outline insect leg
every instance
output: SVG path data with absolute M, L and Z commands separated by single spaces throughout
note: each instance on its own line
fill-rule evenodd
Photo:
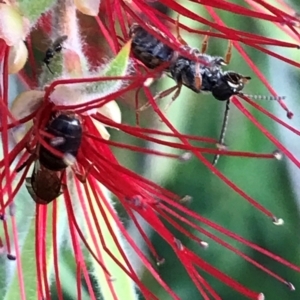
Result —
M 203 38 L 201 49 L 201 53 L 205 53 L 207 50 L 208 46 L 208 42 L 209 36 L 207 35 L 205 35 L 204 40 Z M 210 29 L 209 30 L 210 32 Z
M 32 186 L 32 181 L 31 177 L 27 178 L 25 180 L 25 185 L 27 189 L 28 192 L 33 199 L 35 201 L 36 201 L 36 197 L 37 198 L 34 190 Z
M 180 94 L 182 86 L 182 82 L 178 82 L 178 84 L 176 85 L 174 90 L 176 90 L 174 94 L 169 102 L 166 106 L 165 108 L 165 112 L 167 112 L 167 111 L 170 107 L 171 105 L 177 98 Z
M 225 54 L 224 61 L 227 64 L 229 64 L 232 56 L 232 41 L 229 41 L 228 43 L 227 50 Z
M 17 167 L 15 171 L 18 173 L 19 172 L 23 169 L 28 165 L 30 159 L 27 159 L 27 160 L 18 167 Z
M 202 77 L 200 69 L 200 64 L 198 61 L 195 65 L 195 88 L 198 90 L 200 90 L 202 85 Z
M 226 105 L 225 112 L 224 114 L 222 127 L 220 135 L 218 142 L 218 146 L 219 150 L 226 149 L 226 145 L 224 144 L 225 136 L 226 131 L 229 117 L 230 105 L 230 100 L 227 100 Z M 216 155 L 215 155 L 212 163 L 214 167 L 216 165 L 219 159 L 220 155 L 218 154 Z
M 184 40 L 180 34 L 179 19 L 180 15 L 178 13 L 177 18 L 175 23 L 176 31 L 176 35 L 177 39 L 180 43 L 184 45 L 188 45 L 188 43 Z
M 74 170 L 74 167 L 73 170 L 74 171 L 77 178 L 81 183 L 86 183 L 86 181 L 87 177 L 91 170 L 92 166 L 92 164 L 90 164 L 83 173 L 81 173 L 77 170 Z
M 36 152 L 36 148 L 31 148 L 29 142 L 27 142 L 25 147 L 28 153 L 29 152 L 31 154 L 26 161 L 21 164 L 21 165 L 17 167 L 15 171 L 18 172 L 19 172 L 23 169 L 28 165 L 32 163 L 32 162 L 38 158 Z
M 19 166 L 16 168 L 15 172 L 17 172 L 17 173 L 24 169 L 27 165 L 29 165 L 36 159 L 36 155 L 35 154 L 31 154 L 33 155 L 30 155 L 28 159 Z
M 46 65 L 51 74 L 54 74 L 52 70 L 50 68 L 48 63 L 46 63 Z
M 169 95 L 175 91 L 176 90 L 181 89 L 181 85 L 179 89 L 179 84 L 176 84 L 176 85 L 163 91 L 158 93 L 154 98 L 155 102 L 156 101 L 165 97 Z M 137 112 L 140 112 L 145 110 L 151 106 L 151 104 L 152 103 L 148 102 L 142 106 L 139 108 L 138 108 Z M 179 93 L 177 91 L 175 94 L 172 98 L 173 99 L 175 95 L 176 95 L 175 99 L 171 101 L 174 101 L 178 96 L 180 92 L 179 90 Z

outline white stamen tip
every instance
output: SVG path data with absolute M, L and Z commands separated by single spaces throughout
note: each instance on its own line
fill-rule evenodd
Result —
M 157 266 L 160 266 L 164 264 L 165 262 L 165 258 L 158 258 L 156 262 Z
M 224 144 L 218 143 L 217 142 L 216 146 L 218 149 L 219 150 L 228 150 L 228 146 Z
M 264 300 L 265 298 L 264 294 L 262 293 L 261 292 L 258 296 L 257 300 Z
M 182 243 L 179 239 L 175 238 L 174 239 L 175 245 L 177 246 L 178 250 L 183 251 L 184 249 L 184 247 Z
M 279 150 L 275 150 L 273 153 L 274 157 L 278 160 L 281 160 L 283 156 L 283 155 Z
M 148 78 L 144 81 L 143 85 L 146 87 L 148 87 L 154 82 L 154 78 Z
M 207 249 L 209 246 L 209 244 L 207 242 L 201 241 L 200 244 L 203 248 Z
M 283 225 L 284 224 L 284 220 L 280 218 L 273 217 L 273 221 L 272 221 L 274 225 L 279 226 Z
M 286 282 L 286 284 L 291 291 L 295 291 L 295 289 L 294 285 L 290 282 Z
M 186 205 L 187 204 L 192 200 L 192 197 L 188 195 L 184 196 L 183 198 L 181 198 L 179 202 L 182 204 Z
M 180 160 L 185 161 L 189 160 L 190 159 L 191 159 L 193 154 L 190 152 L 186 152 L 184 153 L 180 156 Z

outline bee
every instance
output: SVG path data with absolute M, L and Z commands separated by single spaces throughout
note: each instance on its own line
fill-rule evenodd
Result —
M 34 169 L 31 177 L 26 178 L 26 188 L 36 203 L 41 204 L 48 204 L 62 194 L 63 190 L 62 178 L 65 171 L 69 165 L 61 156 L 57 156 L 47 148 L 41 145 L 38 145 L 35 150 L 35 155 L 37 158 L 34 164 Z M 79 116 L 70 112 L 57 112 L 52 115 L 50 120 L 46 126 L 45 130 L 51 137 L 46 137 L 45 142 L 51 147 L 65 155 L 67 154 L 76 157 L 81 144 L 82 134 L 82 122 Z M 20 171 L 21 167 L 16 171 Z
M 153 69 L 163 65 L 163 63 L 167 63 L 164 72 L 177 83 L 176 85 L 168 89 L 158 93 L 154 98 L 156 100 L 163 98 L 174 92 L 172 99 L 166 107 L 165 112 L 169 108 L 172 102 L 179 96 L 182 86 L 185 86 L 196 93 L 201 93 L 206 92 L 211 93 L 214 98 L 220 101 L 226 101 L 226 105 L 220 137 L 217 145 L 219 149 L 226 149 L 224 143 L 229 114 L 230 105 L 230 98 L 234 95 L 240 95 L 253 96 L 242 93 L 244 86 L 252 78 L 233 71 L 224 71 L 222 68 L 230 62 L 232 54 L 232 42 L 229 41 L 225 57 L 212 56 L 205 53 L 208 45 L 208 36 L 205 36 L 202 45 L 201 50 L 191 47 L 184 41 L 179 32 L 179 16 L 176 21 L 177 41 L 181 44 L 180 53 L 160 41 L 169 38 L 160 32 L 154 27 L 148 24 L 149 28 L 157 33 L 162 39 L 157 38 L 141 26 L 135 23 L 130 26 L 129 35 L 132 40 L 132 53 L 135 58 L 140 61 L 148 68 Z M 137 109 L 139 113 L 150 106 L 149 102 Z M 216 164 L 220 155 L 216 155 L 213 160 L 213 165 L 217 165 Z M 193 60 L 182 55 L 185 52 L 196 59 Z M 170 44 L 173 41 L 169 40 Z
M 50 72 L 53 74 L 52 70 L 50 69 L 49 65 L 51 61 L 56 54 L 60 53 L 63 47 L 62 46 L 63 42 L 67 40 L 68 36 L 67 35 L 63 35 L 63 36 L 57 38 L 53 43 L 51 47 L 47 49 L 43 61 L 46 65 Z

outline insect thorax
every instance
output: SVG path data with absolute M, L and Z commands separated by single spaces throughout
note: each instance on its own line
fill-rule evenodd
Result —
M 215 84 L 219 80 L 223 73 L 221 66 L 222 66 L 221 62 L 224 60 L 220 57 L 216 57 L 205 54 L 200 53 L 198 49 L 184 46 L 184 50 L 188 51 L 190 54 L 195 56 L 195 61 L 180 55 L 174 63 L 170 67 L 170 73 L 172 78 L 177 82 L 182 82 L 186 86 L 195 92 L 207 91 L 210 92 Z M 197 72 L 195 71 L 199 68 L 202 83 L 200 89 L 197 88 L 195 82 Z M 200 60 L 199 61 L 199 65 L 197 65 L 196 59 Z

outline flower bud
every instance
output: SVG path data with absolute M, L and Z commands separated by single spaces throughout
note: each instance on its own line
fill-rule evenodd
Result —
M 97 16 L 99 11 L 100 1 L 101 0 L 74 0 L 74 3 L 76 7 L 81 13 L 92 16 Z
M 34 90 L 31 90 L 20 93 L 14 100 L 11 107 L 11 112 L 15 119 L 19 120 L 29 115 L 36 109 L 41 105 L 44 95 L 43 91 Z M 21 140 L 33 124 L 32 120 L 17 126 L 12 130 L 12 135 L 15 141 L 18 142 Z
M 11 6 L 0 2 L 0 37 L 5 41 L 8 46 L 17 45 L 20 40 L 24 40 L 26 36 L 29 31 L 29 21 L 21 16 L 18 10 Z
M 17 73 L 19 71 L 23 68 L 27 60 L 28 56 L 28 51 L 24 43 L 21 39 L 18 43 L 10 47 L 9 51 L 8 66 L 8 73 L 11 74 Z
M 102 114 L 113 121 L 119 124 L 121 123 L 121 112 L 119 107 L 116 101 L 112 100 L 99 108 L 98 111 L 101 115 Z M 109 125 L 108 127 L 110 127 Z

